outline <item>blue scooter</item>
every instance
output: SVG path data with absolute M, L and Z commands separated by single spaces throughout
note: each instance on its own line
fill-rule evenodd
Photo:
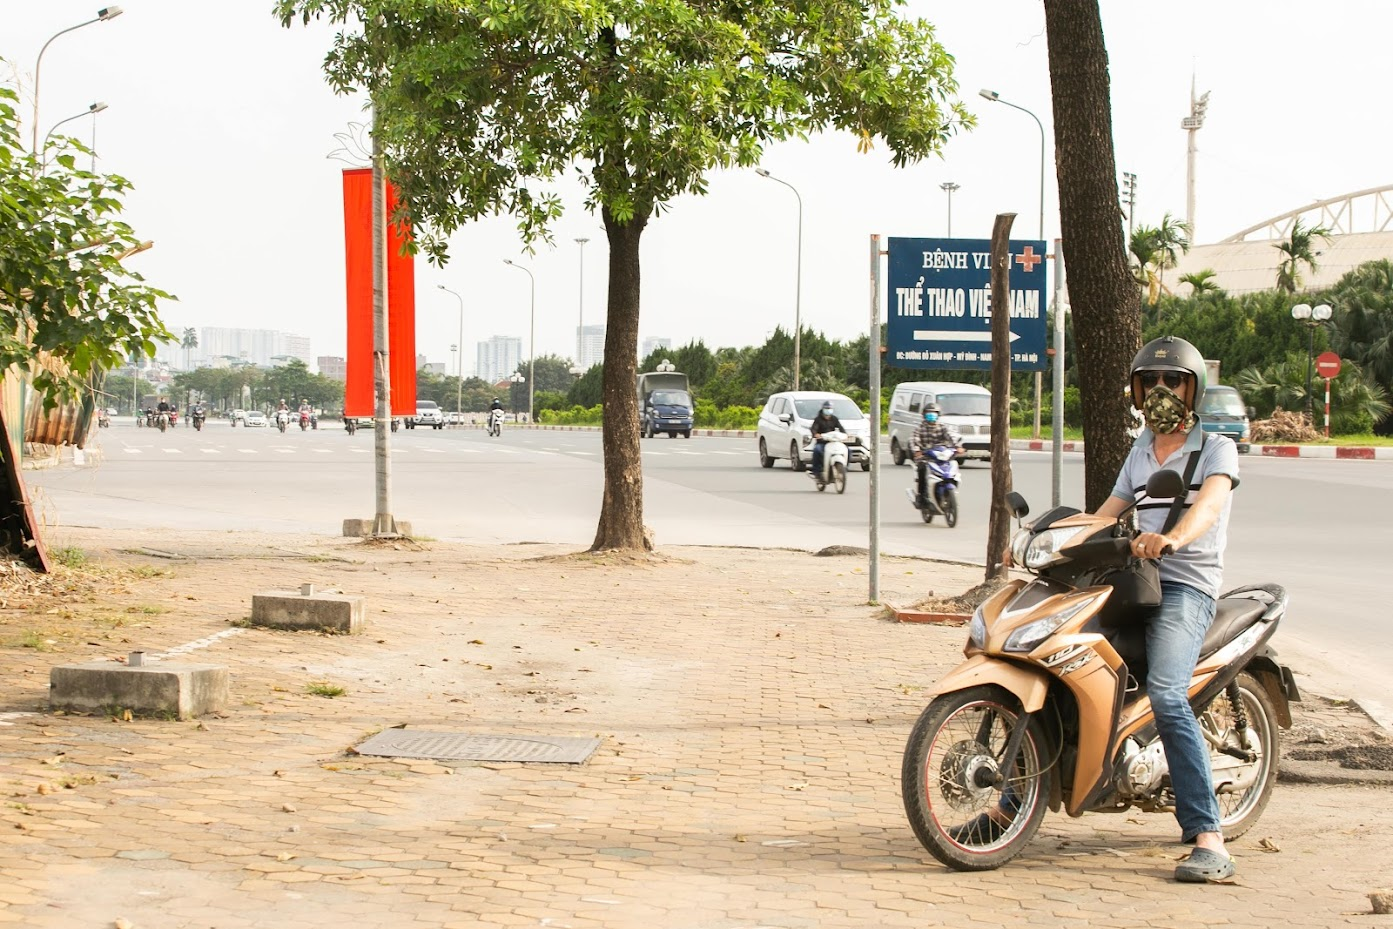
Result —
M 912 505 L 919 510 L 925 523 L 931 523 L 935 515 L 942 515 L 950 528 L 955 526 L 958 518 L 958 504 L 957 495 L 960 472 L 956 457 L 956 449 L 950 446 L 934 446 L 923 453 L 926 489 L 925 499 L 919 500 L 917 479 L 906 491 Z

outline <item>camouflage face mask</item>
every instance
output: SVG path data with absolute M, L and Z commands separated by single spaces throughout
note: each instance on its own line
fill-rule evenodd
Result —
M 1163 384 L 1158 384 L 1148 391 L 1143 402 L 1143 411 L 1147 427 L 1155 434 L 1168 435 L 1187 428 L 1192 424 L 1193 416 L 1179 395 Z

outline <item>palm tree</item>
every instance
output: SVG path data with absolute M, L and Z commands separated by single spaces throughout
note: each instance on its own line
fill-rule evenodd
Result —
M 185 370 L 190 369 L 190 350 L 198 345 L 198 338 L 196 329 L 192 327 L 188 327 L 183 330 L 181 342 L 182 347 L 185 349 L 186 359 Z
M 1206 294 L 1224 295 L 1224 291 L 1214 280 L 1216 272 L 1212 269 L 1207 268 L 1202 270 L 1185 274 L 1178 279 L 1181 284 L 1189 284 L 1192 288 L 1192 296 L 1200 296 Z
M 1159 227 L 1140 226 L 1135 228 L 1129 241 L 1129 250 L 1136 263 L 1132 270 L 1133 277 L 1147 290 L 1147 304 L 1155 306 L 1162 291 L 1169 293 L 1163 282 L 1164 270 L 1175 267 L 1181 254 L 1188 252 L 1190 245 L 1189 226 L 1166 213 Z
M 1331 237 L 1330 229 L 1320 226 L 1306 227 L 1299 216 L 1293 223 L 1288 239 L 1273 246 L 1285 255 L 1278 265 L 1276 284 L 1277 289 L 1293 294 L 1302 287 L 1301 265 L 1305 264 L 1310 272 L 1317 270 L 1316 258 L 1319 253 L 1313 250 L 1314 240 L 1318 238 L 1328 242 Z
M 1133 263 L 1129 267 L 1134 280 L 1146 291 L 1148 304 L 1154 305 L 1159 298 L 1159 279 L 1155 271 L 1157 230 L 1153 227 L 1142 225 L 1135 228 L 1130 237 L 1128 251 Z

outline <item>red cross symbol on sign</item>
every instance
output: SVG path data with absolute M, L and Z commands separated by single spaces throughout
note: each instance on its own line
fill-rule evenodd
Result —
M 1043 261 L 1043 256 L 1036 255 L 1033 251 L 1033 246 L 1027 245 L 1021 254 L 1015 257 L 1015 261 L 1022 266 L 1027 273 L 1033 271 L 1035 265 Z

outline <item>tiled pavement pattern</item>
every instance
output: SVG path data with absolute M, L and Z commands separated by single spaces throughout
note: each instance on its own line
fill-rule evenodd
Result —
M 283 929 L 287 927 L 597 927 L 645 929 L 979 926 L 1199 927 L 1376 925 L 1364 893 L 1393 882 L 1393 816 L 1387 788 L 1282 785 L 1258 828 L 1235 846 L 1241 870 L 1234 886 L 1174 885 L 1175 825 L 1166 815 L 1050 817 L 1027 854 L 1000 872 L 967 875 L 944 870 L 916 844 L 900 808 L 898 774 L 901 745 L 924 700 L 919 690 L 958 658 L 963 629 L 893 624 L 867 605 L 862 559 L 764 551 L 674 550 L 657 566 L 558 559 L 559 547 L 474 548 L 435 543 L 415 552 L 326 539 L 68 532 L 68 540 L 97 557 L 171 568 L 106 602 L 79 604 L 50 650 L 0 649 L 0 927 L 110 927 L 119 916 L 138 929 Z M 67 717 L 40 712 L 50 665 L 144 648 L 159 652 L 221 631 L 248 612 L 251 594 L 289 576 L 368 597 L 369 634 L 351 639 L 247 629 L 189 653 L 189 660 L 223 663 L 232 669 L 234 697 L 226 717 L 194 722 Z M 498 734 L 598 735 L 605 741 L 588 765 L 442 764 L 356 758 L 344 750 L 381 727 L 399 725 Z M 971 568 L 887 559 L 884 596 L 960 591 L 977 580 Z M 175 564 L 118 553 L 142 545 L 196 556 Z M 0 643 L 44 621 L 42 614 L 0 626 Z M 334 700 L 308 694 L 306 685 L 323 680 L 348 691 Z M 140 623 L 101 624 L 112 612 Z

